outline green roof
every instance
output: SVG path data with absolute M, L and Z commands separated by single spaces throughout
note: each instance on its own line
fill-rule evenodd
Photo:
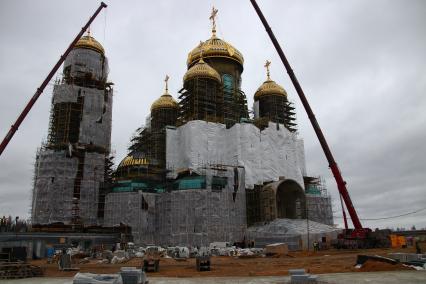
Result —
M 154 187 L 154 190 L 157 191 L 164 192 L 164 188 L 157 188 L 149 184 L 145 182 L 128 180 L 124 180 L 120 181 L 117 181 L 116 185 L 113 187 L 112 191 L 115 192 L 128 192 L 140 190 L 144 191 L 147 190 L 151 189 Z
M 192 177 L 188 177 L 182 178 L 176 181 L 174 185 L 175 189 L 179 190 L 194 189 L 202 189 L 206 188 L 206 177 L 204 176 L 190 176 Z

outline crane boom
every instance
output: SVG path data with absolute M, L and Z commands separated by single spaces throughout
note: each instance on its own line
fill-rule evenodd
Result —
M 267 21 L 255 0 L 250 0 L 254 8 L 265 28 L 284 65 L 291 80 L 303 105 L 320 143 L 328 162 L 334 177 L 336 181 L 339 192 L 343 199 L 347 208 L 353 224 L 356 231 L 363 235 L 363 228 L 353 205 L 346 186 L 346 182 L 344 181 L 339 169 L 330 149 L 322 131 L 310 106 L 305 95 L 303 90 L 296 77 L 281 47 Z
M 55 65 L 42 83 L 37 89 L 35 93 L 19 116 L 6 135 L 0 145 L 0 157 L 3 152 L 10 141 L 29 112 L 37 100 L 43 92 L 45 88 L 54 75 L 62 64 L 77 42 L 100 12 L 102 9 L 108 6 L 102 1 L 100 5 L 95 12 L 88 21 L 85 26 L 83 26 L 81 30 L 75 38 L 71 43 Z

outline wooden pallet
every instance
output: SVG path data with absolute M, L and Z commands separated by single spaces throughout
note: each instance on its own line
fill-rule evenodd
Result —
M 41 268 L 37 266 L 32 265 L 28 263 L 22 262 L 4 262 L 0 263 L 0 279 L 9 279 L 24 278 L 42 276 L 43 272 Z

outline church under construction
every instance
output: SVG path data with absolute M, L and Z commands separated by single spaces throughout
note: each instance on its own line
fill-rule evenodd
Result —
M 270 78 L 270 62 L 266 61 L 266 79 L 255 92 L 253 110 L 249 112 L 246 95 L 242 90 L 242 75 L 244 68 L 244 57 L 235 47 L 216 36 L 215 16 L 218 10 L 212 9 L 212 35 L 188 53 L 187 68 L 182 87 L 176 94 L 171 94 L 166 76 L 164 93 L 151 105 L 150 114 L 144 126 L 139 128 L 131 141 L 128 153 L 113 172 L 110 156 L 113 84 L 107 80 L 108 64 L 103 47 L 89 34 L 81 38 L 65 61 L 62 80 L 56 82 L 53 93 L 48 140 L 37 153 L 32 204 L 32 223 L 37 224 L 48 224 L 60 222 L 66 224 L 113 226 L 124 224 L 131 226 L 134 242 L 139 244 L 182 245 L 201 246 L 220 240 L 229 243 L 266 239 L 260 228 L 278 220 L 291 219 L 306 223 L 306 219 L 323 224 L 333 225 L 331 201 L 319 177 L 309 176 L 306 171 L 303 140 L 298 136 L 294 105 L 288 98 L 285 89 Z M 285 233 L 269 231 L 267 235 L 273 241 Z

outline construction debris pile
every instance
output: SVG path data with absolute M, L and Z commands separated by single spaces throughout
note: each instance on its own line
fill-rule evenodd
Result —
M 79 247 L 60 250 L 56 251 L 49 261 L 61 263 L 64 254 L 69 260 L 66 268 L 71 268 L 71 265 L 75 265 L 88 263 L 101 264 L 118 264 L 125 263 L 135 258 L 144 259 L 151 254 L 155 254 L 159 259 L 163 258 L 184 259 L 195 258 L 198 256 L 224 256 L 245 257 L 249 256 L 258 257 L 263 257 L 267 255 L 286 255 L 288 251 L 287 244 L 279 244 L 285 248 L 285 253 L 281 253 L 265 248 L 240 248 L 225 242 L 215 242 L 205 247 L 196 247 L 174 246 L 165 247 L 157 246 L 150 246 L 144 247 L 136 246 L 132 243 L 128 243 L 125 249 L 107 250 L 100 251 L 84 250 Z
M 43 276 L 43 272 L 41 268 L 37 266 L 33 265 L 29 263 L 18 261 L 20 262 L 1 262 L 0 260 L 0 279 L 16 279 L 23 278 L 36 277 Z
M 25 247 L 10 247 L 4 246 L 7 242 L 0 242 L 0 279 L 7 279 L 24 278 L 41 276 L 43 275 L 43 271 L 39 266 L 33 265 L 27 261 L 27 251 Z

